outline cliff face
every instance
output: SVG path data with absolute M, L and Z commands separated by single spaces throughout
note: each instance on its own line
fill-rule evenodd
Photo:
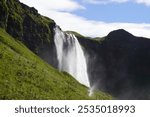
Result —
M 55 60 L 55 55 L 53 43 L 53 27 L 55 26 L 55 22 L 47 17 L 41 16 L 35 8 L 31 8 L 21 3 L 17 0 L 10 0 L 4 1 L 6 0 L 1 0 L 0 3 L 1 10 L 0 11 L 0 27 L 4 28 L 7 32 L 15 38 L 22 42 L 32 51 L 46 61 L 54 66 L 56 66 Z M 49 58 L 53 56 L 54 58 L 48 59 Z
M 8 16 L 8 9 L 5 1 L 3 0 L 1 0 L 0 3 L 1 10 L 0 11 L 0 27 L 5 28 L 6 28 L 6 24 Z
M 102 41 L 97 41 L 91 40 L 84 38 L 79 38 L 80 43 L 84 46 L 88 53 L 89 58 L 88 59 L 89 69 L 88 69 L 92 85 L 96 85 L 97 88 L 104 91 L 108 92 L 116 97 L 120 99 L 150 99 L 150 90 L 149 92 L 150 86 L 150 71 L 149 73 L 150 65 L 150 40 L 146 38 L 138 37 L 134 36 L 122 29 L 121 29 L 109 33 Z
M 134 36 L 123 30 L 112 31 L 106 38 L 106 41 L 103 46 L 103 52 L 102 56 L 104 57 L 104 62 L 106 66 L 107 72 L 106 70 L 107 76 L 105 80 L 106 85 L 106 89 L 111 90 L 116 94 L 114 95 L 119 95 L 119 97 L 124 99 L 128 98 L 133 99 L 149 99 L 150 97 L 150 93 L 148 89 L 150 88 L 150 72 L 147 71 L 150 69 L 150 40 L 145 38 L 137 37 Z

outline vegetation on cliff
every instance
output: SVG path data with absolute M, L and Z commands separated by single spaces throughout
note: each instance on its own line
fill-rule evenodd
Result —
M 42 52 L 47 50 L 47 49 L 51 50 L 53 41 L 53 27 L 55 26 L 55 22 L 51 19 L 40 15 L 36 9 L 32 7 L 31 8 L 21 3 L 17 0 L 1 0 L 0 3 L 0 27 L 5 29 L 7 33 L 8 33 L 16 39 L 21 41 L 23 43 L 33 52 L 39 56 L 43 59 L 45 59 L 44 57 L 48 55 L 43 55 L 43 53 Z M 47 62 L 49 62 L 48 60 Z
M 48 64 L 46 63 L 34 54 L 28 49 L 19 41 L 18 41 L 5 32 L 3 29 L 0 29 L 0 99 L 111 99 L 111 96 L 101 92 L 97 92 L 91 97 L 88 96 L 88 88 L 84 86 L 79 83 L 71 76 L 66 73 L 64 73 L 60 72 L 52 67 Z

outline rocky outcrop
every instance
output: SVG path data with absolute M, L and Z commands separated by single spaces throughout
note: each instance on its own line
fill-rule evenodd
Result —
M 1 0 L 0 3 L 0 27 L 5 28 L 7 27 L 8 11 L 8 9 L 5 1 L 3 0 Z
M 7 32 L 15 38 L 24 43 L 29 49 L 42 58 L 42 59 L 51 64 L 54 66 L 56 66 L 57 62 L 55 57 L 55 48 L 53 42 L 53 27 L 55 26 L 55 22 L 52 20 L 46 17 L 40 15 L 36 9 L 32 7 L 29 7 L 21 3 L 17 0 L 10 0 L 4 1 L 6 0 L 1 0 L 0 3 L 0 27 L 4 28 Z
M 150 40 L 146 38 L 140 37 L 136 37 L 126 31 L 122 29 L 114 31 L 113 31 L 108 34 L 103 41 L 97 41 L 91 40 L 84 38 L 79 38 L 80 43 L 85 47 L 86 51 L 88 51 L 88 63 L 89 68 L 88 68 L 90 79 L 92 86 L 94 86 L 101 90 L 108 92 L 113 95 L 119 99 L 150 99 L 150 71 L 149 73 L 150 65 Z

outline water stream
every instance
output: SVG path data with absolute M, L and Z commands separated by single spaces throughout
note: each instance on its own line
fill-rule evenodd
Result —
M 66 33 L 62 31 L 61 30 L 60 28 L 56 26 L 55 30 L 54 40 L 56 48 L 57 54 L 58 63 L 58 67 L 60 71 L 65 71 L 72 75 L 74 78 L 82 84 L 87 85 L 85 86 L 90 87 L 90 85 L 87 70 L 87 65 L 86 58 L 84 54 L 84 52 L 76 36 L 72 34 Z

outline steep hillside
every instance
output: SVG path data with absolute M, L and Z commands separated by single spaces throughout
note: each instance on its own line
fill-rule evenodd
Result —
M 90 78 L 91 84 L 101 90 L 108 92 L 119 99 L 150 99 L 150 71 L 149 73 L 150 65 L 150 39 L 145 38 L 141 37 L 136 37 L 128 32 L 122 29 L 114 31 L 113 31 L 109 33 L 106 37 L 99 39 L 102 41 L 96 40 L 90 40 L 90 39 L 83 36 L 78 36 L 80 42 L 83 46 L 87 52 L 88 64 L 88 71 Z
M 43 61 L 34 54 L 23 45 L 20 41 L 16 40 L 10 36 L 2 29 L 0 29 L 0 99 L 111 99 L 111 96 L 108 95 L 98 91 L 91 97 L 88 96 L 88 88 L 82 85 L 75 80 L 71 76 L 66 73 L 62 73 L 52 67 Z
M 54 66 L 58 66 L 55 64 L 57 64 L 55 55 L 55 51 L 53 41 L 53 27 L 55 26 L 55 22 L 51 19 L 43 16 L 39 14 L 37 10 L 35 8 L 31 8 L 19 2 L 19 0 L 1 0 L 0 3 L 0 27 L 4 28 L 6 31 L 8 33 L 15 38 L 19 40 L 25 44 L 30 50 L 39 56 L 47 62 L 53 65 Z M 51 59 L 48 59 L 48 57 L 50 58 L 51 56 Z M 44 54 L 43 52 L 44 50 Z
M 103 60 L 103 64 L 105 67 L 106 78 L 103 80 L 105 85 L 105 89 L 122 99 L 150 99 L 150 71 L 149 73 L 150 65 L 150 39 L 145 38 L 141 37 L 136 37 L 126 31 L 122 29 L 111 32 L 108 36 L 107 36 L 105 41 L 102 45 L 101 48 L 102 52 L 101 56 Z

